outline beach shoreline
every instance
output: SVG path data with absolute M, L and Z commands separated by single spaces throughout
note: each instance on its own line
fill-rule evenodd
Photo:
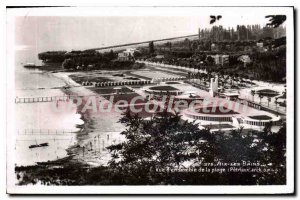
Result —
M 103 142 L 100 150 L 99 144 L 97 145 L 94 144 L 95 138 L 100 138 L 105 136 L 103 135 L 109 134 L 111 138 L 110 139 L 118 137 L 119 133 L 123 130 L 122 124 L 118 123 L 119 126 L 115 127 L 111 132 L 110 130 L 106 131 L 103 127 L 104 123 L 98 123 L 107 117 L 100 113 L 93 113 L 92 110 L 87 110 L 84 112 L 82 112 L 83 106 L 87 100 L 85 97 L 91 96 L 95 96 L 104 101 L 108 101 L 103 97 L 95 92 L 87 88 L 82 86 L 74 81 L 71 77 L 69 76 L 77 72 L 51 72 L 54 76 L 64 81 L 67 86 L 61 89 L 64 94 L 69 95 L 83 96 L 82 101 L 84 102 L 79 106 L 77 106 L 77 113 L 81 115 L 80 119 L 84 122 L 82 125 L 76 126 L 81 129 L 76 134 L 77 143 L 71 146 L 67 149 L 68 155 L 74 161 L 78 162 L 82 164 L 87 164 L 91 166 L 97 166 L 106 165 L 110 159 L 110 155 L 108 151 L 103 147 Z M 114 119 L 118 119 L 122 116 L 118 113 L 110 113 L 110 115 L 114 115 Z M 111 126 L 111 123 L 107 123 L 106 127 L 107 126 Z M 105 146 L 110 146 L 109 144 L 105 144 Z M 119 120 L 115 120 L 112 122 L 116 122 Z

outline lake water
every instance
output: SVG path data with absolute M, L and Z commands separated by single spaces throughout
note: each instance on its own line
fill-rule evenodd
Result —
M 83 124 L 79 114 L 77 114 L 75 109 L 68 112 L 64 112 L 58 113 L 54 112 L 52 106 L 65 106 L 63 102 L 58 103 L 54 102 L 43 102 L 39 103 L 21 103 L 15 104 L 16 122 L 16 130 L 15 157 L 16 165 L 33 165 L 37 162 L 42 162 L 65 157 L 67 154 L 66 149 L 76 143 L 76 135 L 73 133 L 63 133 L 67 130 L 75 131 L 79 129 L 75 127 L 78 124 Z M 46 73 L 36 69 L 37 70 L 28 69 L 24 68 L 21 62 L 26 62 L 24 58 L 26 58 L 25 54 L 31 52 L 22 52 L 21 56 L 16 56 L 15 75 L 15 80 L 16 96 L 20 98 L 23 97 L 39 97 L 62 96 L 65 94 L 59 89 L 53 89 L 51 88 L 64 86 L 65 84 L 62 80 L 55 77 L 50 73 Z M 30 145 L 40 144 L 43 143 L 48 143 L 47 147 L 29 148 Z

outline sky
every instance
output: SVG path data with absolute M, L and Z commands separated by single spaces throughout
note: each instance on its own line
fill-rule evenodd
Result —
M 15 29 L 15 50 L 30 50 L 36 52 L 63 50 L 80 50 L 134 42 L 138 42 L 193 34 L 197 34 L 199 27 L 204 28 L 209 28 L 213 25 L 209 25 L 210 15 L 221 14 L 223 18 L 215 25 L 221 25 L 225 27 L 235 27 L 238 25 L 257 24 L 264 25 L 269 21 L 264 17 L 269 14 L 275 14 L 263 10 L 251 9 L 246 12 L 240 9 L 231 10 L 227 12 L 222 13 L 223 10 L 215 12 L 208 12 L 205 8 L 199 11 L 194 10 L 183 12 L 178 12 L 178 16 L 175 12 L 165 13 L 167 12 L 157 12 L 152 10 L 148 16 L 79 16 L 80 12 L 74 16 L 64 16 L 64 13 L 51 13 L 47 16 L 31 16 L 29 12 L 17 16 L 14 23 Z

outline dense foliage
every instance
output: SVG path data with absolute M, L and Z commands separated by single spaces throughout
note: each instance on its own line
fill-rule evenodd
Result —
M 286 180 L 286 169 L 285 165 L 286 159 L 285 153 L 286 145 L 286 128 L 284 124 L 277 134 L 271 132 L 271 124 L 267 125 L 263 131 L 259 132 L 254 131 L 246 132 L 242 128 L 238 130 L 233 131 L 229 134 L 225 134 L 221 132 L 211 134 L 209 130 L 199 130 L 197 124 L 190 122 L 183 121 L 179 115 L 172 115 L 166 112 L 158 114 L 149 121 L 127 112 L 121 120 L 121 122 L 126 124 L 127 128 L 122 134 L 126 136 L 126 142 L 108 147 L 112 155 L 111 161 L 107 167 L 89 167 L 69 161 L 62 162 L 58 167 L 54 167 L 50 164 L 27 167 L 16 167 L 16 173 L 20 184 L 37 183 L 39 180 L 42 184 L 61 185 L 141 185 L 164 184 L 179 185 L 183 184 L 188 185 L 206 185 L 210 184 L 231 185 L 281 184 L 285 184 Z M 200 163 L 206 162 L 211 163 L 222 162 L 227 163 L 240 161 L 259 162 L 261 167 L 269 170 L 258 173 L 243 172 L 245 173 L 234 172 L 212 173 L 186 172 L 157 172 L 157 169 L 171 168 L 176 169 L 184 168 L 188 164 L 192 164 L 193 167 L 200 167 Z
M 96 70 L 107 69 L 111 70 L 134 69 L 138 69 L 144 66 L 140 64 L 135 64 L 133 60 L 128 60 L 122 61 L 117 59 L 117 54 L 112 51 L 102 53 L 92 50 L 86 51 L 73 51 L 69 52 L 61 51 L 45 52 L 38 55 L 41 60 L 46 64 L 52 63 L 56 63 L 60 65 L 67 70 Z
M 185 43 L 180 43 L 182 48 L 180 50 L 177 43 L 177 50 L 175 47 L 169 48 L 170 44 L 168 43 L 162 46 L 164 48 L 157 48 L 156 52 L 161 55 L 165 55 L 162 57 L 153 57 L 147 58 L 148 61 L 157 62 L 178 66 L 188 67 L 197 70 L 199 69 L 214 72 L 220 74 L 229 74 L 234 73 L 241 77 L 246 77 L 257 80 L 280 82 L 285 82 L 286 72 L 286 37 L 282 37 L 277 39 L 265 38 L 259 41 L 238 41 L 232 42 L 226 41 L 213 43 L 215 46 L 213 50 L 211 46 L 212 45 L 211 41 L 194 41 L 189 43 L 193 44 L 196 43 L 197 48 L 185 50 Z M 217 64 L 213 58 L 214 55 L 229 55 L 228 61 L 223 64 Z M 249 61 L 245 64 L 240 57 L 245 55 L 249 56 Z M 257 46 L 257 42 L 262 43 L 264 47 L 262 48 Z

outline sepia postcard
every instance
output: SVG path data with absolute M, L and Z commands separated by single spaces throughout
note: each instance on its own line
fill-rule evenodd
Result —
M 294 188 L 294 66 L 294 7 L 289 7 L 6 7 L 6 52 L 7 148 L 7 194 L 294 194 Z

